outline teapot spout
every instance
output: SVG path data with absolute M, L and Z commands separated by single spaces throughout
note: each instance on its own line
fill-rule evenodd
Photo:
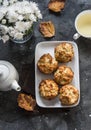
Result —
M 19 85 L 15 79 L 11 85 L 11 88 L 17 91 L 21 91 L 21 87 Z

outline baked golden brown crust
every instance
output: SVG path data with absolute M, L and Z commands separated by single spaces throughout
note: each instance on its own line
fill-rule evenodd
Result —
M 49 53 L 47 54 L 42 55 L 38 61 L 37 65 L 40 71 L 46 74 L 49 74 L 56 70 L 58 66 L 58 63 Z
M 74 104 L 78 101 L 79 95 L 79 91 L 76 89 L 78 88 L 76 88 L 72 85 L 66 85 L 61 88 L 60 89 L 60 97 L 59 97 L 62 104 L 65 105 L 70 105 Z
M 50 21 L 46 21 L 48 22 L 41 22 L 39 26 L 39 29 L 41 33 L 42 33 L 44 37 L 49 37 L 49 38 L 54 36 L 55 34 L 55 29 L 54 24 Z
M 70 43 L 64 42 L 60 44 L 55 48 L 55 53 L 54 51 L 56 60 L 63 63 L 71 61 L 73 59 L 74 53 L 73 47 Z
M 18 104 L 19 107 L 24 109 L 28 111 L 33 111 L 35 106 L 36 106 L 36 102 L 35 99 L 33 99 L 31 95 L 23 94 L 25 93 L 20 93 L 18 96 L 17 100 Z
M 50 79 L 45 79 L 47 80 L 42 80 L 40 84 L 39 85 L 39 92 L 42 97 L 48 100 L 54 99 L 58 94 L 58 90 L 59 90 L 58 86 L 54 81 Z
M 59 12 L 63 9 L 64 9 L 65 4 L 65 0 L 50 0 L 49 5 L 48 3 L 48 7 L 51 11 L 55 12 Z
M 54 79 L 57 83 L 61 85 L 65 85 L 71 83 L 72 79 L 73 79 L 74 73 L 71 68 L 64 65 L 60 66 L 59 67 L 54 74 Z

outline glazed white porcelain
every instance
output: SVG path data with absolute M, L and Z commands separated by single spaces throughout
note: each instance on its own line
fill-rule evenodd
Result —
M 8 61 L 0 60 L 0 91 L 7 91 L 13 89 L 17 91 L 20 91 L 21 89 L 21 88 L 18 83 L 19 77 L 18 73 L 14 66 L 10 63 Z
M 89 23 L 87 22 L 91 23 L 91 10 L 85 10 L 81 12 L 76 16 L 75 21 L 74 25 L 75 23 L 75 28 L 77 32 L 77 34 L 76 32 L 73 36 L 74 41 L 75 40 L 79 38 L 81 36 L 85 38 L 91 39 L 91 36 L 88 36 L 81 32 L 80 31 L 80 30 L 77 25 L 78 25 L 78 21 L 80 20 L 81 21 L 81 25 L 83 25 L 85 21 L 86 22 Z M 87 18 L 87 16 L 89 13 L 89 18 Z M 83 16 L 84 18 L 86 20 L 83 20 Z M 84 27 L 87 25 L 86 23 Z
M 35 52 L 35 89 L 36 101 L 39 106 L 45 108 L 61 108 L 74 107 L 78 105 L 80 100 L 80 84 L 79 80 L 80 82 L 79 75 L 79 57 L 78 48 L 75 42 L 71 41 L 43 41 L 45 42 L 41 42 L 37 44 Z M 44 74 L 39 71 L 37 67 L 37 63 L 40 57 L 44 54 L 50 53 L 53 58 L 54 56 L 54 50 L 56 46 L 62 43 L 65 42 L 67 42 L 71 44 L 73 46 L 74 52 L 74 56 L 73 60 L 67 63 L 64 64 L 70 67 L 71 67 L 74 72 L 74 77 L 71 83 L 72 84 L 79 90 L 79 98 L 77 103 L 73 105 L 62 105 L 61 102 L 60 102 L 58 97 L 50 101 L 48 100 L 46 100 L 40 96 L 39 91 L 39 85 L 42 80 L 47 79 L 52 79 L 54 78 L 53 74 L 47 75 Z M 62 65 L 62 63 L 59 63 L 59 65 Z

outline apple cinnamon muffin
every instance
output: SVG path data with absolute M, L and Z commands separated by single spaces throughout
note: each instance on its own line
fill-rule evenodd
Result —
M 54 51 L 56 60 L 60 62 L 65 63 L 71 61 L 72 61 L 72 60 L 74 56 L 74 52 L 73 47 L 70 43 L 64 42 L 62 43 L 57 46 L 56 47 Z
M 61 65 L 63 66 L 59 66 L 59 67 L 54 74 L 54 79 L 56 82 L 57 83 L 60 85 L 65 85 L 71 83 L 72 79 L 73 79 L 74 73 L 71 68 L 66 66 L 67 65 Z
M 60 94 L 59 98 L 62 104 L 65 105 L 70 105 L 75 104 L 78 100 L 79 96 L 79 92 L 77 88 L 72 85 L 66 85 L 61 88 L 60 89 Z
M 57 84 L 55 83 L 56 82 L 50 79 L 45 79 L 47 80 L 42 80 L 39 85 L 39 92 L 41 96 L 42 97 L 48 100 L 54 99 L 58 94 L 59 88 Z
M 50 74 L 55 71 L 58 67 L 58 63 L 49 53 L 47 54 L 42 55 L 38 61 L 37 65 L 40 71 L 46 74 Z

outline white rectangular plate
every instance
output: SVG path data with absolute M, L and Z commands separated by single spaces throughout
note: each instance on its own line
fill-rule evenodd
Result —
M 54 48 L 58 45 L 63 42 L 67 42 L 71 44 L 72 44 L 74 51 L 74 57 L 72 61 L 64 64 L 66 65 L 72 68 L 72 69 L 74 73 L 74 77 L 71 83 L 72 84 L 79 90 L 79 95 L 80 93 L 80 89 L 79 76 L 79 60 L 78 49 L 76 43 L 72 41 L 44 41 L 46 42 L 41 42 L 37 44 L 35 52 L 35 88 L 36 100 L 37 104 L 41 107 L 48 108 L 60 108 L 73 107 L 78 105 L 80 100 L 80 94 L 79 96 L 78 102 L 77 103 L 73 105 L 67 106 L 62 105 L 61 102 L 60 102 L 58 97 L 57 97 L 54 99 L 49 101 L 45 99 L 42 98 L 39 93 L 39 83 L 44 79 L 49 79 L 47 78 L 53 79 L 53 74 L 49 75 L 44 74 L 39 71 L 37 67 L 37 63 L 40 57 L 44 54 L 49 53 L 54 57 Z M 60 63 L 59 65 L 61 65 Z

